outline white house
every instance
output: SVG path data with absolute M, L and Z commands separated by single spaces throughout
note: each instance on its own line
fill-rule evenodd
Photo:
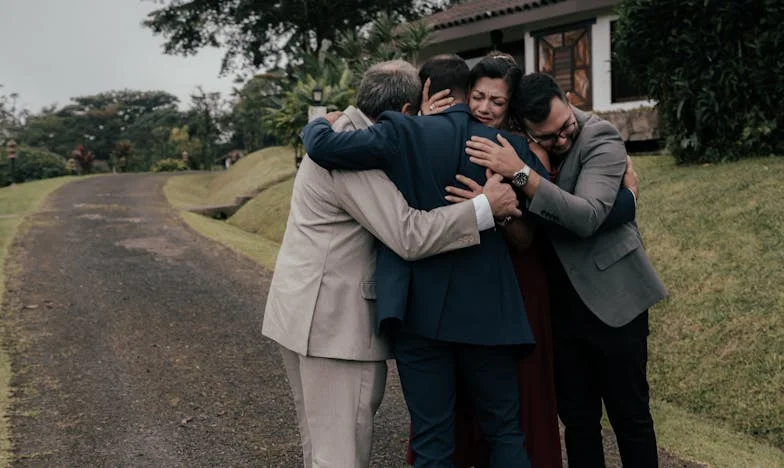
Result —
M 627 141 L 658 140 L 659 134 L 654 104 L 630 86 L 620 70 L 611 63 L 612 45 L 612 32 L 616 18 L 614 7 L 620 0 L 469 0 L 426 18 L 433 32 L 429 44 L 420 53 L 420 61 L 441 53 L 456 53 L 472 65 L 491 50 L 501 50 L 514 56 L 527 73 L 544 72 L 553 75 L 562 87 L 573 94 L 573 103 L 582 109 L 598 113 L 613 122 Z

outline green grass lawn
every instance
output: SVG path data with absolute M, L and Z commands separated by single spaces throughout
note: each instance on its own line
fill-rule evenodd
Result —
M 784 449 L 784 264 L 784 183 L 784 158 L 754 159 L 731 164 L 695 167 L 677 167 L 670 157 L 635 158 L 636 167 L 642 178 L 639 219 L 647 249 L 672 296 L 652 311 L 650 373 L 653 398 L 677 405 L 689 411 L 727 424 L 736 429 Z
M 0 304 L 3 304 L 3 295 L 6 288 L 5 280 L 6 262 L 9 248 L 25 217 L 35 212 L 48 194 L 65 184 L 77 179 L 76 177 L 63 177 L 47 180 L 31 182 L 0 188 Z M 10 362 L 4 347 L 0 347 L 0 466 L 8 466 L 10 459 L 10 445 L 8 421 L 7 421 L 9 397 L 9 384 L 11 375 Z
M 642 177 L 638 219 L 650 256 L 672 296 L 651 311 L 650 372 L 654 412 L 660 444 L 674 453 L 718 467 L 784 467 L 784 348 L 784 204 L 780 201 L 784 196 L 784 158 L 763 158 L 716 166 L 676 166 L 670 156 L 635 156 L 635 166 Z M 209 228 L 208 236 L 246 254 L 271 269 L 285 227 L 293 178 L 264 190 L 225 223 L 190 215 L 195 230 Z M 270 172 L 260 162 L 254 169 L 259 179 Z M 223 180 L 223 190 L 230 191 L 233 183 Z

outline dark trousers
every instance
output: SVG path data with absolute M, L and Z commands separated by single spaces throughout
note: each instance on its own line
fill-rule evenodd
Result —
M 455 402 L 457 381 L 468 391 L 471 402 L 476 411 L 482 436 L 490 446 L 490 467 L 505 468 L 530 467 L 519 420 L 520 400 L 516 364 L 519 357 L 519 348 L 505 346 L 482 346 L 444 342 L 423 337 L 398 328 L 391 333 L 391 339 L 404 396 L 411 416 L 412 428 L 411 447 L 416 457 L 414 467 L 454 467 L 452 459 L 455 448 Z
M 585 305 L 571 286 L 561 287 L 551 295 L 555 376 L 558 412 L 565 427 L 565 441 L 570 468 L 588 467 L 593 468 L 605 466 L 601 429 L 602 401 L 615 434 L 624 468 L 658 467 L 656 440 L 649 404 L 649 390 L 646 371 L 647 361 L 648 313 L 647 310 L 624 327 L 613 328 L 600 321 Z

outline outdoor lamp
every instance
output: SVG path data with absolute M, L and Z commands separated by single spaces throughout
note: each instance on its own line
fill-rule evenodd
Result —
M 322 89 L 318 84 L 312 91 L 312 99 L 313 103 L 316 107 L 321 105 L 322 95 Z

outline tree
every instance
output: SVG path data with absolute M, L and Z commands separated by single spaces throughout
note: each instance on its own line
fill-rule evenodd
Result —
M 227 125 L 231 132 L 231 146 L 243 148 L 247 152 L 260 149 L 278 142 L 275 136 L 265 129 L 263 121 L 265 116 L 281 106 L 282 92 L 282 85 L 285 81 L 285 77 L 281 74 L 266 73 L 255 76 L 234 92 L 235 99 L 230 113 L 227 117 Z
M 6 94 L 1 92 L 4 85 L 0 84 L 0 142 L 10 138 L 15 135 L 22 126 L 29 113 L 27 109 L 19 105 L 18 100 L 19 97 L 17 93 Z
M 160 160 L 169 159 L 184 160 L 183 155 L 187 155 L 187 163 L 194 166 L 194 159 L 190 156 L 203 154 L 203 146 L 202 141 L 198 138 L 191 136 L 188 125 L 178 128 L 171 129 L 169 137 L 169 147 L 172 154 Z M 207 162 L 201 161 L 195 161 L 195 166 L 208 169 L 213 165 L 211 160 Z
M 141 134 L 134 127 L 141 121 L 153 114 L 177 112 L 176 108 L 178 100 L 174 95 L 161 91 L 144 91 L 122 90 L 72 98 L 71 103 L 59 109 L 53 107 L 45 110 L 37 115 L 31 115 L 19 132 L 19 139 L 32 146 L 45 147 L 58 154 L 69 154 L 75 146 L 86 145 L 93 151 L 97 159 L 108 159 L 117 141 L 124 140 L 139 141 L 149 137 L 149 132 Z M 178 121 L 173 126 L 182 124 Z
M 225 103 L 218 92 L 206 92 L 200 85 L 195 93 L 191 94 L 191 107 L 187 114 L 188 128 L 191 135 L 201 141 L 198 153 L 189 152 L 189 163 L 196 168 L 209 169 L 219 152 L 220 144 L 227 136 L 223 128 L 228 111 Z
M 205 47 L 226 47 L 228 51 L 222 63 L 222 72 L 227 72 L 239 65 L 268 68 L 281 64 L 282 58 L 318 57 L 321 51 L 336 41 L 342 31 L 355 30 L 369 23 L 380 13 L 414 18 L 442 7 L 451 2 L 439 0 L 342 0 L 338 6 L 331 0 L 272 1 L 250 0 L 167 0 L 165 6 L 150 13 L 143 24 L 154 32 L 165 37 L 164 50 L 172 54 L 190 55 Z
M 617 7 L 619 17 L 614 38 L 617 62 L 650 97 L 658 102 L 659 117 L 667 136 L 668 146 L 679 162 L 705 162 L 729 160 L 784 151 L 784 114 L 778 109 L 784 99 L 784 30 L 780 27 L 784 20 L 784 3 L 779 0 L 626 0 Z

